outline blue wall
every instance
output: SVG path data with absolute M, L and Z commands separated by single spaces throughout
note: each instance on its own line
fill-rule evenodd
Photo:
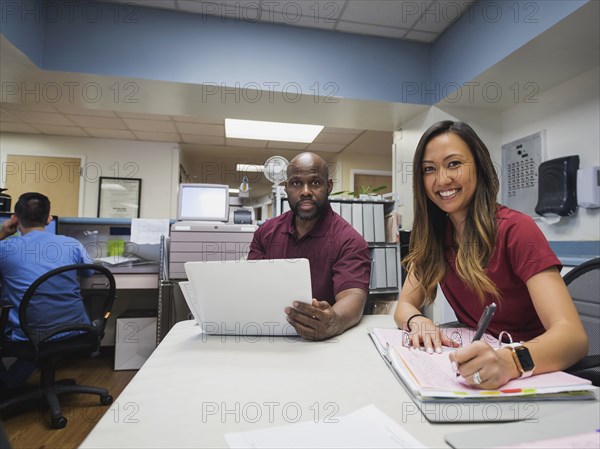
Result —
M 473 79 L 586 3 L 585 0 L 553 1 L 498 1 L 486 0 L 476 3 L 432 45 L 274 24 L 255 23 L 120 4 L 91 2 L 1 0 L 2 4 L 2 33 L 43 69 L 78 72 L 123 77 L 268 90 L 298 92 L 367 100 L 420 104 L 435 104 L 456 87 Z M 437 14 L 449 14 L 440 8 Z
M 439 84 L 443 91 L 443 86 L 460 85 L 473 79 L 587 3 L 587 0 L 513 1 L 482 0 L 476 3 L 451 27 L 432 46 L 432 85 Z
M 44 28 L 45 22 L 43 11 L 43 3 L 35 0 L 18 1 L 10 0 L 0 0 L 0 32 L 4 35 L 18 48 L 24 53 L 37 65 L 42 67 L 43 65 Z

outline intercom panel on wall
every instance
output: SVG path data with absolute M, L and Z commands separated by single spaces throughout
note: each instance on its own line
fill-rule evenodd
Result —
M 502 203 L 506 206 L 532 216 L 537 216 L 535 209 L 538 199 L 538 169 L 545 157 L 545 130 L 536 133 L 509 143 L 502 145 L 502 171 L 501 175 Z

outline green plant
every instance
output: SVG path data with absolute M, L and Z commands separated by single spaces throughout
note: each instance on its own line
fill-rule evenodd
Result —
M 374 195 L 378 192 L 388 187 L 386 185 L 382 185 L 374 188 L 371 184 L 367 186 L 360 186 L 358 192 L 342 191 L 335 192 L 330 194 L 330 196 L 336 196 L 346 194 L 351 195 L 358 199 L 361 195 Z

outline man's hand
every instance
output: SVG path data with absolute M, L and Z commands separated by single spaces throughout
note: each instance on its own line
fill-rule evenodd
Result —
M 339 334 L 341 331 L 338 322 L 338 317 L 332 306 L 327 301 L 319 301 L 313 298 L 312 304 L 308 304 L 300 302 L 294 302 L 292 307 L 285 307 L 288 322 L 293 326 L 301 337 L 308 340 L 323 340 Z
M 17 232 L 17 227 L 18 221 L 15 215 L 12 215 L 9 219 L 3 222 L 0 228 L 0 240 L 2 240 Z

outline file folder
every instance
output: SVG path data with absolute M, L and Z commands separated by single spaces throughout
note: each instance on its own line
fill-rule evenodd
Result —
M 341 211 L 340 204 L 342 203 L 336 202 L 330 202 L 331 207 L 333 211 L 339 215 L 341 215 Z
M 374 221 L 374 212 L 373 203 L 364 203 L 363 206 L 363 236 L 367 242 L 375 242 Z
M 384 243 L 386 239 L 385 238 L 384 209 L 384 205 L 381 203 L 374 203 L 373 206 L 374 228 L 374 241 L 380 243 Z
M 386 248 L 373 248 L 374 259 L 374 267 L 373 265 L 374 272 L 374 288 L 378 289 L 387 287 L 387 280 L 386 257 Z
M 363 212 L 362 210 L 363 204 L 359 203 L 352 203 L 352 225 L 357 232 L 363 237 Z
M 352 224 L 352 204 L 343 202 L 342 204 L 341 202 L 341 215 L 348 223 Z
M 388 288 L 398 288 L 398 270 L 397 247 L 389 247 L 385 249 L 386 260 L 387 284 Z

